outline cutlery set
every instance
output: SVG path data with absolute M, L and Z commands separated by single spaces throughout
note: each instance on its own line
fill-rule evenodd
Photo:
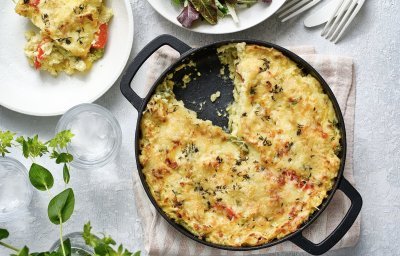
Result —
M 321 34 L 321 36 L 334 43 L 336 43 L 340 40 L 350 24 L 362 7 L 366 0 L 330 0 L 321 8 L 313 13 L 305 19 L 304 24 L 307 27 L 314 27 L 326 23 Z M 277 12 L 279 19 L 284 22 L 306 11 L 322 1 L 320 0 L 294 0 L 292 1 L 288 0 Z

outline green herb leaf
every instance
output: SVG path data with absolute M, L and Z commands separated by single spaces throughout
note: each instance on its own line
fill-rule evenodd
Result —
M 31 253 L 30 256 L 63 256 L 63 253 L 60 253 L 56 251 L 52 252 L 45 252 L 35 253 Z
M 48 147 L 50 147 L 54 149 L 56 148 L 63 149 L 67 147 L 67 146 L 71 141 L 71 140 L 74 136 L 74 134 L 69 130 L 64 130 L 55 135 L 55 137 L 46 143 L 50 146 Z
M 48 206 L 48 216 L 51 222 L 57 225 L 58 225 L 67 221 L 71 216 L 74 210 L 75 200 L 74 194 L 72 189 L 68 188 L 59 194 L 54 197 L 50 202 Z
M 70 176 L 69 169 L 67 165 L 68 164 L 64 164 L 63 169 L 63 178 L 65 183 L 68 184 L 70 180 Z
M 50 156 L 51 159 L 57 159 L 59 155 L 59 153 L 55 150 L 53 150 L 51 155 Z
M 7 238 L 8 238 L 9 234 L 9 232 L 5 229 L 0 229 L 0 240 Z
M 15 255 L 17 256 L 29 256 L 29 250 L 25 245 L 18 253 L 18 254 Z
M 97 256 L 98 255 L 111 255 L 111 254 L 113 251 L 111 247 L 103 243 L 99 243 L 94 249 L 94 250 Z
M 172 0 L 172 3 L 179 6 L 184 4 L 184 0 Z
M 29 178 L 32 185 L 37 189 L 43 191 L 50 189 L 51 189 L 54 183 L 54 179 L 51 173 L 47 169 L 40 165 L 33 163 L 30 168 L 29 174 Z
M 63 242 L 65 253 L 66 256 L 71 256 L 71 243 L 69 238 L 63 241 Z M 62 246 L 60 245 L 57 252 L 59 253 L 57 254 L 63 255 Z
M 58 164 L 63 163 L 68 163 L 73 161 L 73 156 L 71 154 L 67 153 L 62 153 L 58 154 L 58 155 L 56 159 L 56 163 Z
M 120 245 L 116 251 L 110 246 L 116 244 L 114 240 L 110 237 L 109 236 L 105 236 L 101 239 L 100 239 L 90 232 L 92 228 L 90 222 L 89 222 L 84 225 L 83 237 L 84 239 L 86 244 L 91 247 L 94 248 L 96 255 L 101 256 L 111 255 L 114 256 L 140 256 L 140 251 L 139 251 L 134 254 L 126 249 L 123 248 L 123 245 Z
M 218 15 L 218 9 L 216 5 L 215 0 L 189 0 L 195 8 L 202 16 L 205 20 L 211 24 L 215 24 L 217 23 Z
M 83 240 L 84 238 L 86 244 L 92 247 L 95 247 L 97 242 L 97 238 L 91 233 L 91 229 L 92 229 L 90 222 L 86 222 L 88 223 L 84 224 L 83 236 Z
M 29 157 L 29 150 L 28 145 L 26 140 L 24 140 L 22 141 L 23 153 L 24 157 L 27 158 Z
M 4 157 L 6 153 L 10 153 L 8 150 L 8 148 L 11 148 L 13 139 L 14 139 L 15 133 L 13 133 L 9 131 L 0 131 L 0 154 Z
M 118 248 L 118 254 L 122 255 L 121 254 L 123 253 L 123 246 L 121 243 Z
M 23 153 L 25 158 L 31 157 L 34 158 L 43 156 L 44 154 L 48 152 L 48 148 L 47 147 L 43 142 L 39 140 L 38 135 L 36 135 L 32 138 L 28 137 L 29 138 L 25 138 L 21 136 L 16 139 L 16 142 L 20 144 L 21 145 L 23 149 Z
M 50 252 L 42 252 L 38 253 L 31 253 L 31 256 L 50 256 L 51 255 Z

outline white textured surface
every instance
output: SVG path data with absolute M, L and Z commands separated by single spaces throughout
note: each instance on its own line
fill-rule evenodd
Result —
M 251 38 L 260 39 L 283 45 L 314 45 L 319 53 L 346 55 L 354 58 L 357 83 L 357 96 L 355 134 L 354 171 L 357 187 L 364 199 L 364 206 L 362 210 L 362 228 L 360 241 L 356 247 L 328 253 L 328 255 L 400 255 L 398 244 L 400 237 L 398 221 L 400 217 L 400 135 L 400 21 L 400 2 L 393 0 L 368 1 L 350 27 L 348 32 L 339 44 L 335 45 L 319 37 L 320 28 L 311 30 L 305 29 L 302 22 L 306 14 L 282 24 L 273 18 L 251 29 L 239 33 L 222 36 L 212 36 L 192 33 L 177 27 L 160 16 L 143 0 L 131 0 L 135 18 L 135 34 L 133 50 L 134 55 L 147 43 L 157 35 L 167 33 L 174 35 L 193 45 L 201 45 L 218 40 L 233 38 Z M 123 144 L 120 157 L 114 166 L 107 166 L 100 170 L 72 172 L 72 183 L 77 195 L 77 210 L 65 227 L 66 232 L 79 231 L 86 220 L 91 220 L 96 231 L 104 231 L 114 236 L 116 240 L 122 242 L 133 249 L 142 247 L 140 224 L 137 218 L 137 210 L 134 205 L 134 195 L 128 192 L 131 185 L 131 171 L 135 169 L 133 146 L 134 126 L 137 113 L 121 95 L 117 85 L 96 102 L 110 109 L 121 123 L 123 134 Z M 10 229 L 11 233 L 10 241 L 18 246 L 29 244 L 33 249 L 40 250 L 48 249 L 57 237 L 57 229 L 47 219 L 46 209 L 49 197 L 44 193 L 35 192 L 31 208 L 33 213 L 32 217 L 0 225 Z M 28 135 L 36 133 L 47 139 L 52 135 L 58 118 L 42 118 L 25 116 L 0 107 L 0 129 L 10 129 Z M 134 80 L 134 86 L 139 90 L 145 86 L 142 77 Z M 0 255 L 7 255 L 4 249 L 0 247 Z M 61 176 L 59 171 L 57 181 L 61 182 Z M 304 255 L 288 253 L 283 255 Z

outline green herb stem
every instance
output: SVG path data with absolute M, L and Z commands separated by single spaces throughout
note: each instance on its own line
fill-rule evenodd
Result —
M 5 247 L 14 251 L 19 252 L 20 250 L 10 245 L 0 241 L 0 245 Z
M 63 231 L 62 219 L 61 215 L 59 215 L 60 221 L 60 239 L 62 251 L 64 256 L 66 256 L 64 245 L 63 240 L 63 235 L 62 237 Z
M 53 197 L 51 193 L 46 184 L 44 185 L 46 189 L 46 190 L 48 193 L 50 198 L 52 198 Z

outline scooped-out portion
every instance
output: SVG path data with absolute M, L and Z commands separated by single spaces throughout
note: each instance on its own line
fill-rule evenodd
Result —
M 213 243 L 232 247 L 261 245 L 283 237 L 297 230 L 321 204 L 331 190 L 339 170 L 340 134 L 333 105 L 317 80 L 309 74 L 305 74 L 294 62 L 275 49 L 250 44 L 240 43 L 222 46 L 217 51 L 222 63 L 229 66 L 230 77 L 234 82 L 234 100 L 228 108 L 229 118 L 229 133 L 207 121 L 198 119 L 195 112 L 186 108 L 183 102 L 177 100 L 173 92 L 173 74 L 168 75 L 159 86 L 147 105 L 141 121 L 140 163 L 153 197 L 167 216 L 200 238 Z

